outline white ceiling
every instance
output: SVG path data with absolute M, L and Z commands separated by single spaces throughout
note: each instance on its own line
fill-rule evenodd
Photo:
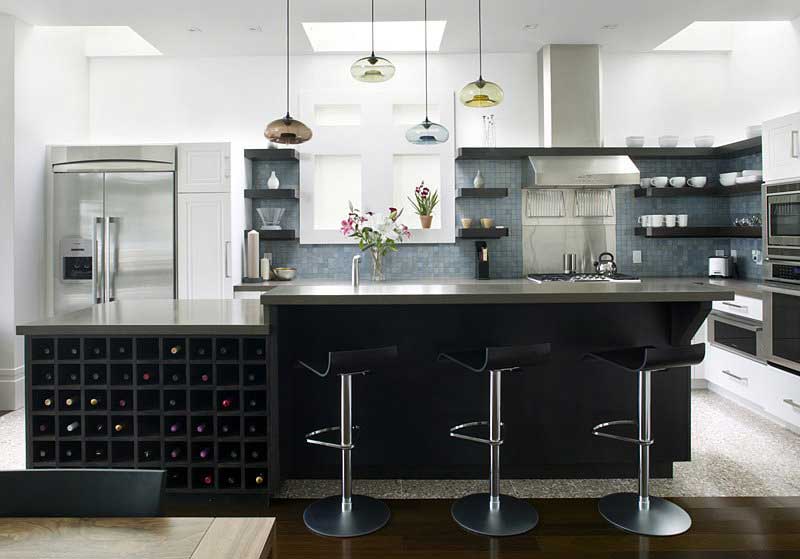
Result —
M 484 5 L 484 47 L 487 52 L 513 52 L 534 51 L 546 43 L 599 43 L 613 50 L 650 50 L 695 20 L 791 20 L 800 16 L 800 1 L 791 0 L 485 0 Z M 284 47 L 285 0 L 0 0 L 0 9 L 34 25 L 129 25 L 166 56 L 211 56 L 279 54 Z M 356 21 L 369 19 L 369 0 L 292 0 L 292 51 L 296 54 L 311 53 L 310 45 L 299 24 L 304 21 Z M 476 50 L 476 0 L 429 0 L 429 18 L 448 20 L 440 52 L 472 52 Z M 422 14 L 423 0 L 376 0 L 376 20 L 420 20 Z M 538 28 L 529 32 L 523 28 L 525 24 L 537 24 Z M 614 31 L 600 29 L 609 24 L 619 25 Z M 188 33 L 188 27 L 199 27 L 203 32 Z M 262 32 L 247 31 L 249 27 L 258 27 Z

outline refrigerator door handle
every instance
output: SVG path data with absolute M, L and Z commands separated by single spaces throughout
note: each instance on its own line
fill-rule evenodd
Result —
M 119 225 L 120 221 L 120 217 L 107 217 L 107 229 L 108 241 L 106 255 L 107 253 L 107 268 L 108 302 L 114 301 L 116 297 L 115 283 L 118 270 Z M 113 231 L 112 224 L 114 225 Z
M 93 293 L 93 297 L 96 304 L 102 303 L 104 299 L 103 288 L 103 283 L 105 272 L 104 260 L 103 255 L 104 251 L 103 242 L 104 236 L 103 217 L 96 217 L 93 228 L 93 269 L 92 273 Z M 98 225 L 100 229 L 100 233 L 98 235 Z
M 225 278 L 230 278 L 231 276 L 230 270 L 231 266 L 230 264 L 231 254 L 231 241 L 225 241 L 225 252 L 224 256 L 225 260 L 224 266 L 225 270 Z

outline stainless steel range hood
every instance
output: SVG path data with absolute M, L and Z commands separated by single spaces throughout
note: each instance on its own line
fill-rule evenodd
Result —
M 602 135 L 602 73 L 600 45 L 546 45 L 538 52 L 540 138 L 544 148 L 601 148 L 603 144 Z M 579 155 L 554 153 L 540 156 L 530 156 L 524 172 L 524 187 L 609 187 L 638 184 L 640 180 L 639 170 L 630 158 L 624 155 L 607 156 L 600 154 Z

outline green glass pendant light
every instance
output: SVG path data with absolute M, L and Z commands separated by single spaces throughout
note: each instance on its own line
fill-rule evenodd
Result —
M 393 77 L 395 73 L 395 67 L 388 59 L 375 56 L 374 23 L 374 0 L 371 0 L 371 52 L 370 56 L 359 59 L 353 63 L 350 69 L 351 74 L 356 80 L 370 83 L 374 83 L 387 81 Z
M 443 125 L 430 121 L 428 117 L 428 62 L 427 39 L 427 0 L 424 1 L 424 36 L 425 86 L 425 119 L 420 123 L 407 130 L 406 135 L 406 140 L 413 144 L 426 145 L 437 144 L 447 142 L 449 138 L 449 131 Z
M 310 128 L 300 121 L 292 118 L 289 112 L 290 88 L 290 71 L 289 38 L 290 17 L 289 12 L 289 0 L 286 0 L 286 103 L 287 111 L 285 116 L 269 123 L 266 127 L 264 133 L 265 138 L 272 142 L 280 144 L 301 144 L 311 139 L 312 135 Z
M 481 0 L 478 0 L 479 62 L 479 79 L 469 83 L 463 87 L 459 94 L 459 98 L 462 104 L 468 107 L 477 108 L 484 108 L 496 106 L 502 102 L 504 95 L 502 88 L 496 83 L 484 80 L 482 74 L 482 19 Z

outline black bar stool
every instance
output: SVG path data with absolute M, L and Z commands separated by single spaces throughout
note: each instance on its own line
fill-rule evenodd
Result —
M 592 430 L 593 435 L 635 444 L 639 446 L 639 474 L 638 493 L 618 493 L 605 496 L 599 501 L 599 511 L 607 521 L 618 528 L 636 534 L 652 536 L 667 536 L 681 534 L 689 529 L 692 521 L 688 513 L 676 504 L 661 498 L 649 496 L 649 477 L 650 447 L 653 443 L 650 426 L 651 412 L 651 372 L 672 368 L 695 365 L 703 361 L 705 354 L 705 344 L 697 344 L 683 347 L 637 347 L 590 354 L 590 357 L 612 364 L 626 371 L 638 373 L 639 380 L 638 397 L 638 420 L 617 420 L 598 424 Z M 638 439 L 602 431 L 607 428 L 621 425 L 635 425 L 638 429 Z
M 472 494 L 455 501 L 450 512 L 455 521 L 468 531 L 489 536 L 510 536 L 524 533 L 535 527 L 538 522 L 538 512 L 528 503 L 511 496 L 500 494 L 500 447 L 503 443 L 501 431 L 501 383 L 502 373 L 517 372 L 524 367 L 540 364 L 548 359 L 550 352 L 550 343 L 525 346 L 491 347 L 470 351 L 439 353 L 438 361 L 451 361 L 475 373 L 489 371 L 490 382 L 489 411 L 489 420 L 464 423 L 450 429 L 450 436 L 490 446 L 490 464 L 489 493 Z M 460 433 L 464 429 L 477 426 L 489 426 L 489 438 L 485 439 Z
M 375 368 L 397 359 L 398 353 L 397 346 L 358 350 L 329 352 L 324 372 L 306 362 L 298 360 L 298 364 L 321 377 L 331 374 L 339 375 L 341 381 L 340 402 L 340 425 L 316 430 L 305 435 L 307 443 L 341 450 L 342 459 L 342 496 L 333 496 L 316 501 L 307 507 L 303 516 L 306 526 L 312 531 L 320 535 L 336 537 L 352 537 L 364 535 L 374 532 L 386 525 L 390 517 L 390 511 L 385 503 L 370 497 L 352 494 L 352 474 L 351 455 L 353 447 L 353 430 L 359 427 L 352 425 L 352 376 L 369 374 Z M 324 441 L 312 437 L 339 430 L 340 436 L 339 443 Z

